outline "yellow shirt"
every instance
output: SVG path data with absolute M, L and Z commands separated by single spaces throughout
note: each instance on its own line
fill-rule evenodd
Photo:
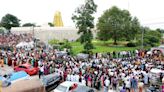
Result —
M 0 59 L 0 63 L 2 67 L 4 64 L 4 60 L 2 59 Z

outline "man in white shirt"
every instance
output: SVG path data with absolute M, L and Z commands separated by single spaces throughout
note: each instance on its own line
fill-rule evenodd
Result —
M 76 75 L 74 73 L 73 78 L 73 82 L 76 82 Z
M 148 72 L 144 74 L 144 84 L 147 85 L 148 83 Z
M 67 81 L 71 81 L 71 75 L 69 73 L 67 76 Z
M 131 86 L 130 81 L 130 77 L 128 75 L 125 80 L 125 84 L 126 88 L 128 91 L 129 92 L 130 92 L 130 84 Z
M 72 83 L 74 80 L 74 75 L 72 73 L 70 76 Z
M 105 86 L 104 84 L 104 92 L 108 92 L 109 84 L 110 86 L 110 81 L 108 77 L 107 77 L 104 82 Z
M 75 75 L 76 79 L 76 82 L 79 82 L 79 75 L 77 74 Z
M 121 73 L 121 77 L 122 79 L 125 78 L 125 73 Z
M 42 76 L 44 75 L 44 66 L 42 65 L 40 65 L 39 70 L 39 80 L 41 77 Z
M 42 61 L 40 59 L 38 62 L 38 66 L 41 66 L 42 65 Z
M 84 77 L 82 77 L 82 84 L 85 85 L 86 85 L 86 82 Z

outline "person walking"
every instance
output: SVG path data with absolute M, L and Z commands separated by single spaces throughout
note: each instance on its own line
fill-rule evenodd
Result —
M 91 87 L 92 83 L 92 79 L 90 74 L 87 81 L 88 82 L 88 86 Z
M 114 77 L 113 80 L 113 89 L 116 90 L 117 88 L 117 82 L 118 82 L 116 77 Z
M 126 90 L 128 90 L 128 92 L 130 92 L 130 87 L 131 83 L 130 85 L 130 79 L 128 78 L 126 78 L 125 83 Z
M 140 80 L 138 84 L 139 92 L 143 92 L 143 89 L 144 83 L 141 81 Z
M 126 92 L 126 88 L 124 87 L 119 91 L 122 92 Z
M 108 77 L 107 77 L 104 82 L 104 92 L 108 92 L 109 87 L 110 83 L 110 81 Z
M 40 79 L 42 75 L 43 77 L 44 71 L 44 66 L 42 65 L 40 65 L 39 70 L 39 79 Z
M 134 76 L 131 80 L 131 86 L 132 92 L 137 92 L 137 81 L 135 77 Z
M 1 56 L 0 61 L 1 67 L 4 67 L 4 60 Z

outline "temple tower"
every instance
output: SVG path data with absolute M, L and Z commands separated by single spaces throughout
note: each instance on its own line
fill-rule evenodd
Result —
M 63 27 L 63 23 L 61 15 L 61 12 L 59 11 L 57 11 L 54 16 L 54 20 L 53 23 L 55 27 Z

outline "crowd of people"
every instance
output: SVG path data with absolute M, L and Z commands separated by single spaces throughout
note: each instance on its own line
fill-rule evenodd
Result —
M 151 67 L 149 67 L 149 63 L 151 63 L 155 66 L 162 65 L 163 67 L 164 62 L 160 60 L 162 59 L 153 58 L 156 56 L 148 55 L 147 56 L 146 51 L 137 51 L 137 50 L 132 52 L 128 55 L 117 57 L 116 58 L 115 53 L 109 53 L 105 55 L 99 53 L 99 54 L 90 55 L 89 59 L 79 60 L 78 58 L 74 57 L 68 55 L 59 57 L 55 52 L 57 52 L 57 50 L 52 50 L 48 51 L 44 50 L 41 48 L 37 49 L 33 49 L 29 51 L 27 51 L 23 49 L 14 49 L 14 51 L 9 51 L 1 50 L 1 55 L 0 61 L 12 67 L 26 63 L 30 63 L 31 65 L 35 67 L 39 67 L 41 72 L 43 72 L 43 76 L 54 72 L 58 72 L 62 78 L 63 81 L 69 81 L 80 82 L 90 87 L 94 87 L 98 90 L 104 90 L 104 92 L 108 92 L 109 88 L 110 89 L 116 90 L 121 89 L 123 90 L 120 92 L 126 92 L 127 89 L 130 92 L 132 92 L 129 90 L 133 90 L 133 92 L 137 92 L 136 90 L 140 90 L 139 92 L 142 92 L 144 86 L 148 86 L 150 82 L 150 71 Z M 141 53 L 145 52 L 144 53 L 146 54 L 139 54 Z M 161 82 L 162 80 L 163 76 L 162 78 L 161 76 Z
M 28 42 L 32 41 L 32 35 L 30 34 L 20 34 L 18 35 L 10 33 L 8 34 L 2 34 L 4 35 L 0 34 L 0 45 L 4 46 L 8 46 L 11 47 L 15 46 L 20 42 L 24 41 Z
M 147 54 L 147 50 L 143 50 L 125 51 L 119 52 L 105 53 L 107 54 L 102 53 L 98 53 L 90 55 L 88 59 L 79 59 L 76 57 L 68 55 L 59 55 L 57 54 L 58 50 L 46 50 L 42 48 L 34 48 L 30 50 L 26 50 L 22 48 L 18 49 L 14 48 L 11 52 L 11 50 L 0 50 L 0 60 L 1 66 L 2 68 L 5 64 L 9 66 L 14 67 L 25 63 L 29 63 L 30 64 L 34 67 L 38 67 L 42 73 L 41 75 L 47 75 L 52 73 L 55 72 L 59 73 L 62 78 L 62 81 L 69 81 L 80 82 L 85 85 L 92 87 L 98 90 L 103 90 L 103 92 L 110 92 L 107 90 L 112 90 L 116 91 L 121 90 L 121 92 L 143 92 L 144 87 L 148 87 L 150 84 L 150 80 L 151 76 L 150 71 L 152 67 L 161 66 L 163 70 L 164 66 L 164 61 L 160 54 L 158 53 Z M 27 41 L 31 39 L 31 36 L 23 35 L 11 35 L 7 36 L 0 36 L 0 42 L 1 44 L 8 43 L 8 45 L 14 45 L 20 41 L 21 40 L 27 40 Z M 160 79 L 161 83 L 163 78 L 163 77 L 161 74 Z M 151 62 L 151 67 L 150 65 Z

